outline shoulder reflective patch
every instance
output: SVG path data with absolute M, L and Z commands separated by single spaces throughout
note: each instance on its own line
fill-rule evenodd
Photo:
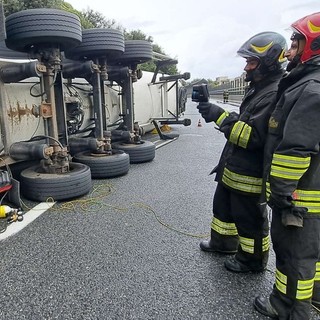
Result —
M 277 128 L 279 124 L 274 117 L 270 117 L 269 122 L 269 128 Z

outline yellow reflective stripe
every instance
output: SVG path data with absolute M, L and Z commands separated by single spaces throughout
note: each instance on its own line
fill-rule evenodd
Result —
M 308 213 L 320 213 L 320 203 L 316 203 L 308 202 L 297 201 L 293 200 L 292 202 L 295 206 L 300 207 L 304 207 L 308 209 Z
M 313 280 L 317 281 L 320 281 L 320 262 L 317 262 L 316 265 L 316 270 L 315 279 Z
M 252 129 L 249 125 L 242 121 L 239 121 L 235 123 L 231 131 L 231 133 L 229 139 L 230 142 L 244 148 L 246 148 L 251 134 Z
M 235 223 L 230 223 L 224 222 L 220 220 L 215 217 L 213 217 L 211 225 L 211 229 L 222 235 L 227 235 L 231 236 L 238 235 L 237 229 Z
M 275 177 L 282 178 L 290 180 L 299 180 L 306 171 L 307 169 L 304 170 L 300 169 L 292 169 L 280 167 L 278 167 L 271 165 L 271 168 L 270 175 Z
M 252 127 L 242 121 L 237 121 L 234 125 L 231 131 L 229 139 L 230 142 L 244 148 L 246 148 L 252 131 Z
M 294 192 L 294 199 L 306 201 L 319 201 L 320 203 L 320 191 L 316 190 L 308 190 L 296 189 Z
M 273 156 L 272 163 L 278 164 L 284 166 L 296 168 L 294 167 L 307 168 L 308 168 L 310 163 L 311 157 L 299 157 L 286 155 L 278 154 L 274 153 Z
M 244 122 L 240 121 L 239 121 L 235 123 L 232 129 L 230 134 L 229 141 L 234 144 L 238 144 L 238 140 L 243 128 L 245 124 Z
M 261 186 L 246 185 L 241 183 L 230 180 L 229 178 L 224 175 L 222 179 L 223 182 L 228 186 L 236 190 L 242 191 L 248 193 L 260 194 L 262 189 L 261 190 Z
M 296 299 L 301 300 L 303 300 L 308 299 L 312 297 L 313 291 L 314 279 L 311 279 L 307 280 L 298 280 L 297 286 Z
M 270 175 L 276 177 L 292 180 L 299 180 L 301 177 L 307 170 L 310 164 L 311 157 L 302 157 L 290 156 L 286 155 L 274 154 L 271 165 L 271 170 Z
M 260 194 L 262 190 L 262 178 L 253 177 L 249 176 L 241 175 L 231 171 L 229 169 L 225 168 L 223 174 L 222 181 L 228 186 L 234 189 L 236 189 L 244 192 L 251 193 Z
M 249 176 L 243 175 L 233 172 L 230 170 L 226 168 L 224 170 L 224 174 L 225 174 L 232 179 L 239 182 L 247 184 L 253 184 L 261 187 L 262 183 L 262 178 L 260 178 Z
M 266 200 L 269 201 L 271 193 L 270 184 L 269 182 L 266 182 L 266 191 L 265 189 L 266 195 L 265 193 L 266 196 Z
M 308 213 L 320 213 L 320 191 L 314 190 L 304 190 L 298 189 L 294 191 L 292 196 L 294 200 L 293 199 L 293 204 L 297 205 L 295 206 L 305 207 L 308 209 Z
M 320 191 L 314 190 L 305 190 L 297 189 L 293 192 L 292 197 L 294 199 L 292 202 L 295 206 L 300 207 L 304 207 L 308 209 L 308 213 L 311 213 L 320 214 Z M 271 191 L 270 188 L 270 183 L 266 181 L 266 196 L 267 202 L 270 198 Z
M 312 298 L 314 282 L 314 277 L 313 279 L 303 280 L 298 280 L 297 283 L 296 299 L 299 300 L 303 300 Z M 276 282 L 275 284 L 277 289 L 284 294 L 288 293 L 287 292 L 287 276 L 279 271 L 280 270 L 276 269 Z
M 221 125 L 226 118 L 227 117 L 229 116 L 229 112 L 227 111 L 225 111 L 225 112 L 221 114 L 219 118 L 217 119 L 216 123 L 218 126 L 222 126 Z
M 243 251 L 251 254 L 255 254 L 254 253 L 255 240 L 250 238 L 242 237 L 240 235 L 239 239 L 241 247 Z M 270 240 L 269 236 L 267 236 L 262 239 L 262 251 L 264 252 L 270 249 Z
M 262 251 L 264 252 L 269 250 L 270 246 L 270 237 L 269 235 L 265 237 L 262 240 Z
M 245 124 L 243 129 L 241 133 L 239 139 L 239 143 L 237 144 L 241 147 L 246 148 L 251 134 L 252 129 L 250 125 Z
M 284 294 L 286 294 L 287 290 L 287 276 L 282 273 L 277 269 L 276 270 L 276 280 L 275 284 L 277 289 Z
M 254 252 L 254 239 L 253 239 L 242 237 L 240 235 L 239 239 L 242 250 L 249 253 L 253 254 Z
M 278 281 L 280 281 L 286 285 L 287 283 L 287 276 L 280 271 L 281 270 L 276 269 L 276 278 L 280 280 Z
M 277 289 L 284 294 L 286 294 L 286 289 L 287 291 L 286 285 L 281 282 L 276 278 L 275 284 Z

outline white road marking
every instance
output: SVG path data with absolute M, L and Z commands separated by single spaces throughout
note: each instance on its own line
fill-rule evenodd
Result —
M 49 209 L 56 203 L 54 202 L 42 202 L 37 205 L 23 215 L 23 220 L 21 221 L 14 222 L 8 225 L 6 231 L 0 234 L 0 241 L 5 239 L 19 232 L 20 231 L 30 223 L 32 222 L 42 214 Z
M 157 149 L 176 140 L 177 140 L 176 136 L 175 138 L 166 140 L 158 140 L 153 143 L 157 146 L 155 148 Z

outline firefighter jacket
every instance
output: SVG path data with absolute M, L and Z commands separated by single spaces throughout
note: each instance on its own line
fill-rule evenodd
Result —
M 261 193 L 262 189 L 263 163 L 263 158 L 264 146 L 267 133 L 268 121 L 275 105 L 275 101 L 278 83 L 283 74 L 281 70 L 256 83 L 251 83 L 247 90 L 240 107 L 240 114 L 226 111 L 220 116 L 216 123 L 227 139 L 227 141 L 217 167 L 213 169 L 212 173 L 216 171 L 216 181 L 223 183 L 225 187 L 229 188 L 236 192 L 257 196 Z
M 320 66 L 316 60 L 311 63 L 300 64 L 280 81 L 276 107 L 269 121 L 269 130 L 265 151 L 265 167 L 266 179 L 271 183 L 267 185 L 267 197 L 271 192 L 280 196 L 292 197 L 294 205 L 307 208 L 309 213 L 320 213 L 320 132 L 319 128 L 320 114 Z

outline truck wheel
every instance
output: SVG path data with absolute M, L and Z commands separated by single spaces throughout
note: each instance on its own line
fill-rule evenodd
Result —
M 129 171 L 130 161 L 129 155 L 123 151 L 119 150 L 113 150 L 111 155 L 93 155 L 90 151 L 86 151 L 78 153 L 74 156 L 73 161 L 85 164 L 90 167 L 91 171 L 92 178 L 110 178 L 119 176 L 124 175 Z
M 30 50 L 38 45 L 47 45 L 51 47 L 56 44 L 63 51 L 67 48 L 74 47 L 80 44 L 82 39 L 82 32 L 79 18 L 74 14 L 62 10 L 44 8 L 40 9 L 32 9 L 20 11 L 12 14 L 7 17 L 5 22 L 7 38 L 5 41 L 8 48 L 16 51 L 25 52 L 30 52 Z
M 149 141 L 146 141 L 142 140 L 138 143 L 134 143 L 118 142 L 112 144 L 112 148 L 122 150 L 128 154 L 129 154 L 130 158 L 130 163 L 139 163 L 151 161 L 154 159 L 155 155 L 155 144 Z
M 65 53 L 66 58 L 76 60 L 83 60 L 95 58 L 100 57 L 107 57 L 105 58 L 115 57 L 123 54 L 125 48 L 124 43 L 124 35 L 120 30 L 114 29 L 92 28 L 94 29 L 86 29 L 82 31 L 82 43 L 78 46 L 70 50 L 66 50 Z
M 92 184 L 90 168 L 86 165 L 79 163 L 70 162 L 70 172 L 62 174 L 43 173 L 39 164 L 26 169 L 21 172 L 20 182 L 21 184 L 21 192 L 27 199 L 38 201 L 45 201 L 50 198 L 56 201 L 71 199 L 77 197 L 87 194 L 92 189 Z
M 1 58 L 10 59 L 25 59 L 23 60 L 29 59 L 29 57 L 28 53 L 20 52 L 9 49 L 7 47 L 4 40 L 2 41 L 0 41 L 0 56 Z
M 111 64 L 116 65 L 125 65 L 138 64 L 143 63 L 147 61 L 152 60 L 153 56 L 153 50 L 152 45 L 153 44 L 148 41 L 144 40 L 127 40 L 126 39 L 125 44 L 124 54 L 119 57 L 115 60 L 111 60 Z

